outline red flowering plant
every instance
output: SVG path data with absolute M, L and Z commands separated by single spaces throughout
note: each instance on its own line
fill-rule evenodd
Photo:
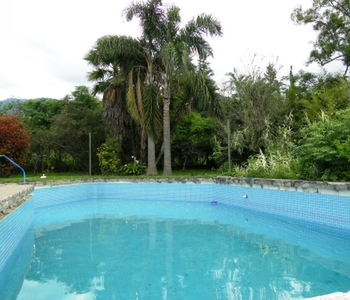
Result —
M 21 166 L 25 165 L 26 161 L 26 156 L 30 148 L 30 135 L 24 127 L 23 122 L 18 114 L 4 114 L 0 113 L 0 155 L 4 155 L 6 156 Z M 0 157 L 0 176 L 9 176 L 15 167 L 13 164 L 2 157 Z

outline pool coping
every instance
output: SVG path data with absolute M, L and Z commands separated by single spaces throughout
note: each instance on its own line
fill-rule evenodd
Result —
M 0 185 L 0 216 L 6 214 L 6 210 L 15 206 L 25 198 L 28 197 L 35 187 L 40 187 L 66 185 L 74 184 L 110 182 L 137 183 L 175 183 L 214 184 L 233 185 L 256 188 L 282 190 L 309 193 L 328 194 L 344 196 L 350 196 L 350 182 L 329 182 L 313 181 L 295 180 L 273 179 L 269 179 L 242 177 L 242 178 L 226 176 L 218 176 L 216 177 L 180 177 L 158 178 L 146 177 L 148 178 L 95 178 L 77 179 L 61 180 L 50 180 L 30 182 L 26 183 L 14 184 L 5 183 Z
M 110 182 L 139 183 L 193 183 L 198 184 L 202 183 L 211 184 L 216 184 L 233 185 L 257 188 L 271 189 L 312 193 L 326 194 L 350 196 L 350 182 L 333 182 L 313 181 L 295 180 L 273 179 L 268 179 L 244 177 L 216 176 L 218 177 L 180 177 L 158 178 L 146 177 L 148 178 L 97 178 L 77 179 L 53 181 L 42 181 L 32 182 L 36 186 L 52 186 L 73 184 L 88 183 Z

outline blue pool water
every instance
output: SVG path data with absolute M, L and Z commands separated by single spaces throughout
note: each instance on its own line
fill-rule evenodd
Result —
M 350 242 L 348 231 L 337 230 L 321 224 L 313 226 L 304 220 L 294 220 L 233 206 L 217 197 L 214 204 L 212 197 L 199 199 L 186 188 L 185 197 L 168 200 L 166 194 L 157 192 L 158 198 L 153 194 L 154 200 L 146 199 L 152 193 L 149 186 L 141 186 L 147 196 L 122 198 L 106 194 L 99 189 L 99 197 L 86 198 L 86 187 L 37 190 L 33 200 L 35 204 L 35 217 L 33 226 L 29 228 L 21 244 L 17 261 L 7 276 L 8 283 L 0 293 L 0 299 L 53 300 L 86 299 L 297 299 L 301 299 L 339 291 L 346 292 L 350 290 Z M 136 194 L 130 185 L 116 187 L 117 190 L 128 188 L 129 193 Z M 61 201 L 70 195 L 73 199 L 77 193 L 82 197 L 72 201 Z M 212 186 L 197 187 L 208 192 Z

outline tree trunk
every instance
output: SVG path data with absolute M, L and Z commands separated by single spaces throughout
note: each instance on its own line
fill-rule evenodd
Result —
M 164 162 L 163 175 L 172 175 L 171 158 L 171 144 L 170 123 L 170 83 L 167 79 L 165 82 L 163 97 L 163 121 L 164 155 Z
M 152 138 L 148 135 L 148 163 L 146 175 L 156 175 L 158 174 L 156 165 L 155 154 L 155 144 Z
M 115 90 L 107 90 L 104 94 L 102 103 L 103 111 L 103 121 L 107 129 L 108 134 L 113 138 L 117 140 L 119 144 L 119 146 L 123 148 L 125 143 L 128 138 L 128 126 L 130 118 L 126 108 L 123 104 L 122 100 L 119 96 L 118 92 Z

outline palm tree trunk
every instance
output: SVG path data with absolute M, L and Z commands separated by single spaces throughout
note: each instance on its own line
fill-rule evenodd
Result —
M 148 158 L 147 175 L 156 175 L 158 174 L 156 165 L 155 152 L 155 144 L 152 138 L 148 135 Z
M 108 90 L 104 93 L 102 102 L 103 112 L 103 121 L 106 127 L 107 127 L 107 131 L 110 136 L 118 141 L 120 147 L 123 148 L 126 142 L 128 137 L 128 133 L 129 115 L 126 109 L 123 105 L 122 100 L 119 96 L 116 90 Z
M 164 149 L 164 160 L 163 175 L 172 175 L 171 156 L 171 144 L 170 123 L 170 81 L 166 80 L 165 81 L 163 96 L 163 127 Z

